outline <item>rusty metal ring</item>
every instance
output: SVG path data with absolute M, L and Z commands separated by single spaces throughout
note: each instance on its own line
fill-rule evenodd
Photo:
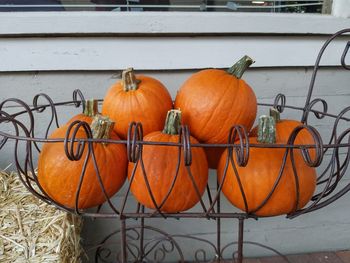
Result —
M 274 100 L 273 107 L 274 108 L 279 112 L 282 113 L 284 111 L 286 103 L 286 96 L 284 94 L 280 93 L 278 94 L 277 94 Z
M 82 102 L 83 112 L 85 111 L 85 101 L 86 101 L 84 96 L 82 92 L 80 91 L 82 90 L 77 89 L 73 91 L 73 102 L 76 108 L 80 107 L 80 106 Z
M 78 140 L 76 137 L 79 130 L 80 132 L 82 127 L 87 139 L 92 139 L 93 137 L 91 129 L 88 123 L 81 121 L 77 120 L 73 122 L 68 126 L 64 140 L 64 148 L 67 158 L 72 161 L 77 161 L 81 159 L 86 145 L 86 140 Z M 75 146 L 77 142 L 77 146 L 75 148 Z M 75 150 L 73 149 L 76 148 Z
M 185 166 L 190 166 L 192 163 L 192 155 L 190 137 L 190 133 L 189 129 L 187 125 L 181 125 L 179 133 L 179 143 L 181 143 L 183 148 L 184 158 L 184 162 Z
M 324 150 L 322 138 L 320 134 L 314 127 L 307 125 L 303 124 L 305 125 L 300 125 L 295 128 L 289 136 L 287 144 L 292 146 L 295 145 L 295 141 L 297 137 L 297 136 L 302 130 L 306 130 L 312 136 L 314 143 L 314 147 L 311 148 L 315 150 L 315 157 L 312 161 L 308 148 L 301 148 L 301 152 L 304 160 L 307 165 L 311 167 L 318 167 L 322 162 L 324 154 Z M 293 148 L 290 150 L 292 151 L 295 149 Z
M 140 153 L 142 150 L 142 144 L 138 144 L 137 141 L 142 141 L 143 139 L 143 128 L 141 123 L 139 122 L 131 122 L 128 129 L 127 140 L 127 145 L 126 143 L 128 161 L 131 162 L 136 163 L 140 157 Z
M 239 166 L 244 167 L 247 165 L 249 158 L 249 153 L 250 145 L 249 140 L 248 133 L 246 129 L 243 125 L 236 125 L 232 126 L 229 132 L 228 140 L 228 144 L 235 145 L 230 147 L 229 148 L 229 154 L 232 154 L 232 151 L 234 151 L 236 155 L 236 161 Z

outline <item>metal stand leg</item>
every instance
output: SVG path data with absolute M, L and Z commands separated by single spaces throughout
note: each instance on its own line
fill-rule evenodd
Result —
M 221 252 L 221 219 L 219 218 L 217 218 L 217 248 L 218 256 L 217 254 L 218 260 L 218 262 L 221 262 L 222 257 Z M 220 203 L 220 195 L 217 200 L 217 213 L 220 213 L 220 208 L 221 210 Z M 217 190 L 219 186 L 219 185 L 217 182 Z
M 121 238 L 121 263 L 127 263 L 126 243 L 126 225 L 125 218 L 121 218 L 120 220 Z
M 140 238 L 140 257 L 141 257 L 139 262 L 141 262 L 142 263 L 145 255 L 144 254 L 144 223 L 145 225 L 144 221 L 145 221 L 144 217 L 142 217 L 141 220 Z M 141 209 L 141 213 L 144 213 L 144 206 L 142 206 Z
M 243 218 L 239 218 L 239 222 L 238 239 L 238 248 L 237 253 L 238 259 L 238 263 L 242 263 L 243 261 L 243 236 L 244 224 L 244 220 Z

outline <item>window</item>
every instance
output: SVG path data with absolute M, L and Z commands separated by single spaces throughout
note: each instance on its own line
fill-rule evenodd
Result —
M 239 0 L 235 1 L 231 0 L 199 0 L 195 1 L 181 0 L 0 0 L 0 11 L 6 12 L 17 11 L 136 11 L 175 11 L 222 12 L 263 12 L 286 13 L 321 13 L 322 10 L 323 0 L 287 0 L 283 1 L 277 0 Z

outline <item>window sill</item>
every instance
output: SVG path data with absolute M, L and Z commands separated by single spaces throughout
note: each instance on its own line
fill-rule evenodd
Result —
M 304 34 L 318 35 L 331 34 L 339 30 L 350 26 L 350 19 L 338 18 L 329 15 L 311 14 L 251 13 L 207 12 L 206 13 L 194 12 L 77 12 L 14 12 L 10 13 L 0 13 L 0 36 L 37 35 L 70 34 L 103 34 L 179 34 L 281 34 Z

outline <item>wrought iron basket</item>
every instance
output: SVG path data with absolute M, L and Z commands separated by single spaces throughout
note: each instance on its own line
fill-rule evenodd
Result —
M 227 144 L 214 144 L 190 143 L 190 129 L 186 126 L 181 126 L 179 141 L 175 143 L 147 142 L 143 140 L 142 123 L 130 123 L 127 140 L 93 139 L 90 127 L 87 123 L 78 121 L 70 123 L 65 138 L 48 139 L 51 128 L 59 127 L 58 114 L 60 108 L 68 106 L 80 108 L 85 99 L 80 89 L 74 91 L 72 100 L 63 102 L 55 102 L 47 95 L 42 93 L 35 96 L 31 106 L 23 101 L 15 98 L 7 99 L 0 103 L 0 150 L 9 140 L 14 142 L 14 162 L 21 180 L 30 192 L 44 201 L 68 212 L 87 217 L 100 218 L 118 218 L 120 222 L 120 230 L 109 235 L 101 243 L 96 253 L 96 262 L 105 262 L 112 252 L 103 247 L 111 237 L 119 233 L 121 246 L 117 259 L 121 262 L 158 262 L 164 260 L 167 253 L 177 253 L 180 262 L 186 262 L 176 238 L 190 238 L 205 243 L 213 249 L 215 256 L 210 262 L 218 262 L 223 256 L 224 251 L 233 245 L 237 245 L 237 249 L 233 254 L 233 260 L 239 262 L 243 261 L 243 235 L 244 219 L 257 218 L 256 211 L 267 203 L 276 189 L 282 177 L 286 164 L 290 159 L 297 182 L 298 174 L 293 157 L 294 151 L 300 151 L 307 166 L 314 167 L 324 167 L 318 174 L 316 192 L 306 207 L 299 208 L 299 186 L 296 182 L 296 195 L 295 208 L 287 214 L 287 218 L 293 218 L 322 208 L 332 203 L 350 191 L 350 183 L 339 188 L 339 182 L 345 177 L 350 161 L 350 105 L 337 114 L 328 113 L 327 101 L 320 98 L 312 98 L 316 78 L 322 56 L 328 45 L 336 38 L 349 38 L 350 28 L 336 33 L 325 42 L 317 57 L 304 108 L 286 104 L 286 97 L 279 93 L 272 104 L 258 103 L 259 107 L 272 107 L 281 113 L 286 109 L 301 112 L 301 123 L 291 134 L 286 144 L 267 144 L 263 145 L 250 143 L 248 131 L 242 126 L 233 126 L 228 135 Z M 192 210 L 176 213 L 162 213 L 162 204 L 156 203 L 151 188 L 147 188 L 156 209 L 151 210 L 138 203 L 132 210 L 126 208 L 129 200 L 133 198 L 130 189 L 135 171 L 134 169 L 127 184 L 124 196 L 120 202 L 116 202 L 107 196 L 102 181 L 92 145 L 107 142 L 113 144 L 124 144 L 127 149 L 127 161 L 143 167 L 145 180 L 147 181 L 147 172 L 144 168 L 143 159 L 143 148 L 149 145 L 177 147 L 178 151 L 177 167 L 184 161 L 188 175 L 198 195 L 200 211 L 192 212 Z M 219 147 L 228 149 L 225 174 L 229 165 L 235 169 L 237 178 L 239 177 L 236 166 L 245 166 L 249 160 L 249 153 L 252 148 L 276 148 L 285 150 L 279 174 L 270 192 L 258 208 L 254 210 L 249 209 L 244 187 L 240 184 L 240 192 L 245 205 L 244 211 L 221 211 L 220 201 L 225 175 L 217 183 L 214 193 L 208 186 L 204 196 L 200 195 L 191 170 L 192 150 L 196 147 Z M 67 157 L 72 161 L 80 160 L 86 150 L 85 165 L 81 172 L 80 184 L 76 192 L 76 208 L 70 208 L 56 202 L 45 193 L 38 180 L 36 173 L 36 158 L 43 143 L 63 143 Z M 145 221 L 152 218 L 200 218 L 217 220 L 217 240 L 215 244 L 200 238 L 178 235 L 171 235 L 153 227 L 145 225 Z M 93 162 L 98 180 L 102 191 L 105 195 L 106 202 L 94 210 L 83 210 L 78 208 L 80 188 L 84 180 L 84 173 L 87 162 Z M 239 223 L 238 240 L 225 246 L 221 246 L 220 225 L 221 218 L 237 219 Z M 312 113 L 316 119 L 329 119 L 333 124 L 328 142 L 324 142 L 318 130 L 307 122 Z M 50 116 L 44 137 L 34 134 L 41 122 L 36 121 L 44 112 Z M 300 145 L 294 142 L 301 131 L 305 131 L 312 136 L 314 143 L 309 145 Z M 350 47 L 350 41 L 348 41 L 341 57 L 341 66 L 348 71 L 350 66 L 346 65 L 346 56 Z M 157 232 L 161 237 L 145 242 L 144 237 L 147 231 Z M 195 251 L 196 262 L 204 262 L 206 252 L 202 249 Z M 139 219 L 139 225 L 127 228 L 126 219 Z M 14 113 L 8 111 L 8 104 L 19 106 L 24 109 Z M 79 129 L 84 129 L 87 139 L 77 139 L 76 134 Z M 261 246 L 279 253 L 266 246 L 250 242 L 253 245 Z M 174 184 L 168 189 L 167 199 L 173 188 Z M 177 171 L 174 171 L 174 183 L 177 177 Z M 12 127 L 8 133 L 9 128 L 2 129 L 1 126 Z M 134 241 L 133 246 L 127 239 Z M 153 250 L 153 259 L 149 257 Z M 340 125 L 345 128 L 340 130 Z M 281 255 L 287 263 L 286 258 Z M 327 153 L 328 158 L 324 158 Z

